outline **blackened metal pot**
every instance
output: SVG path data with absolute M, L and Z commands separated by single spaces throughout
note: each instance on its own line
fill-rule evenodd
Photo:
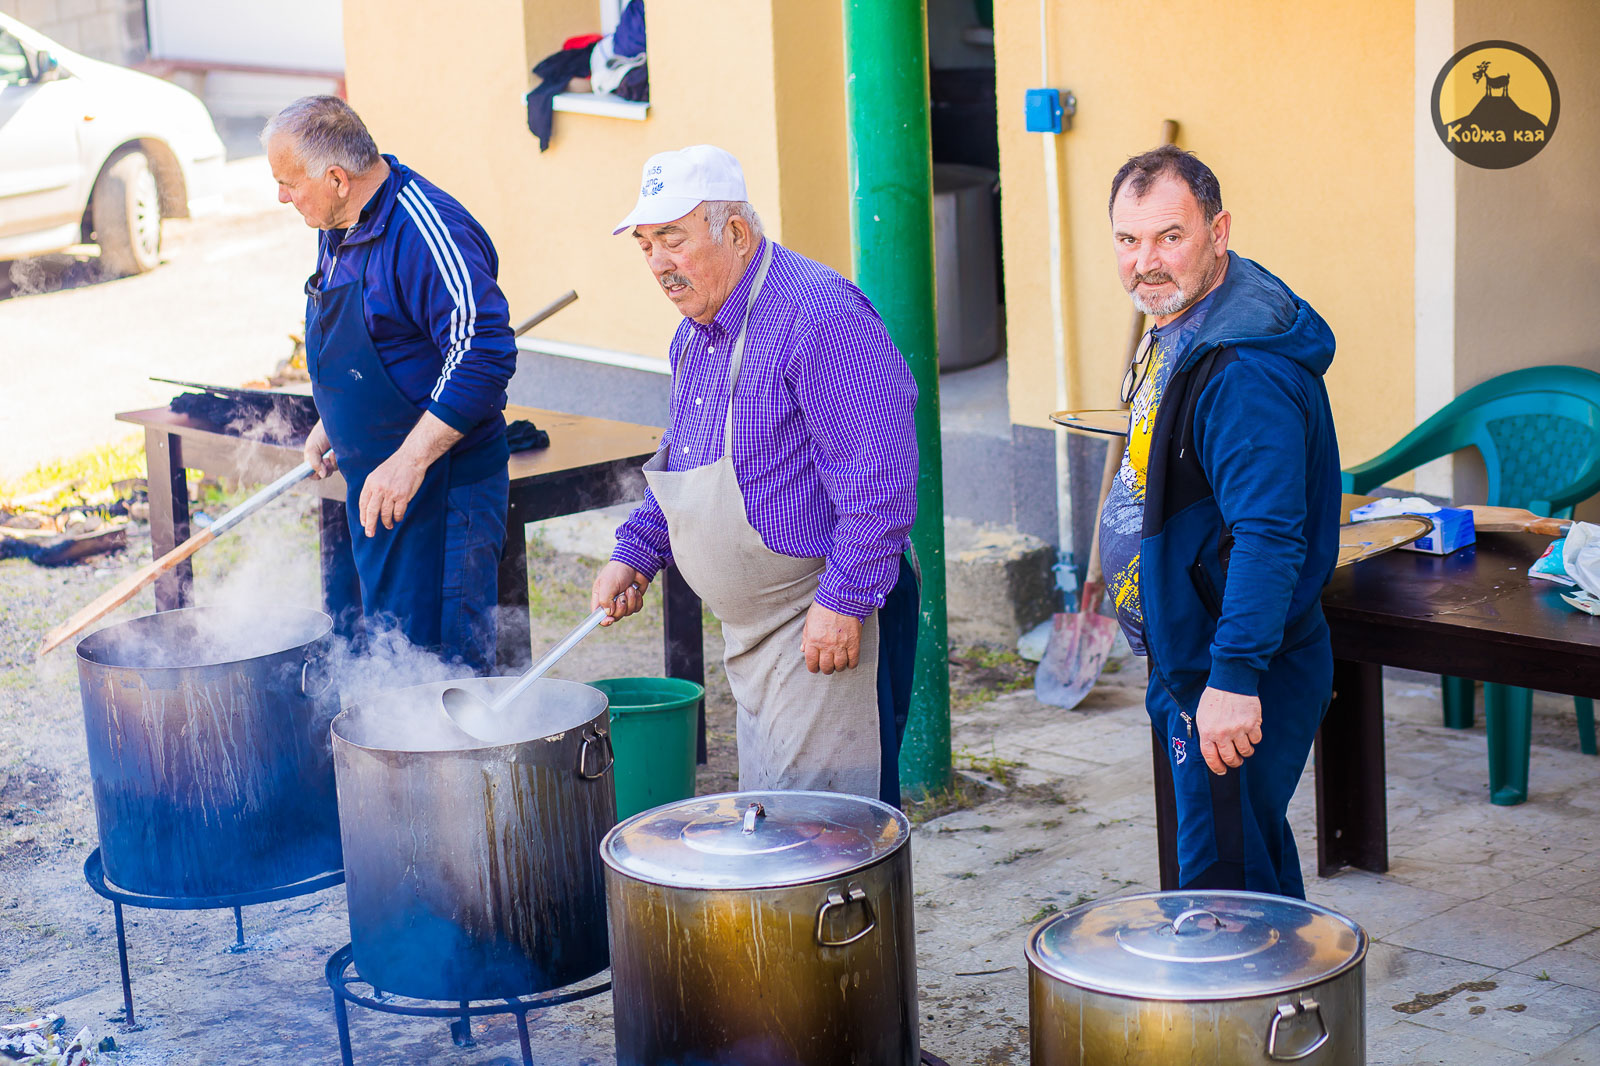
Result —
M 333 623 L 320 611 L 284 607 L 252 609 L 247 616 L 223 608 L 203 607 L 155 613 L 102 629 L 78 642 L 77 657 L 100 848 L 107 876 L 117 887 L 139 894 L 193 899 L 235 895 L 284 886 L 341 868 L 328 724 L 339 705 L 321 662 Z
M 348 709 L 332 726 L 345 859 L 346 888 L 355 966 L 362 979 L 387 992 L 428 999 L 487 999 L 533 994 L 581 981 L 605 968 L 607 961 L 605 896 L 598 844 L 616 820 L 607 698 L 589 685 L 541 678 L 505 712 L 496 737 L 476 738 L 459 731 L 443 709 L 441 694 L 446 687 L 461 685 L 488 702 L 517 679 L 494 678 L 435 683 L 384 692 Z
M 1051 917 L 1034 929 L 1027 942 L 1032 1066 L 1083 1066 L 1113 1062 L 1127 1066 L 1251 1066 L 1290 1062 L 1313 1066 L 1358 1066 L 1365 1062 L 1364 960 L 1369 938 L 1355 922 L 1326 908 L 1299 900 L 1257 893 L 1209 891 L 1156 893 L 1100 900 Z
M 602 845 L 610 910 L 614 1019 L 618 1066 L 914 1066 L 919 1059 L 909 824 L 903 813 L 875 800 L 841 794 L 797 791 L 733 793 L 681 801 L 641 813 L 615 827 Z

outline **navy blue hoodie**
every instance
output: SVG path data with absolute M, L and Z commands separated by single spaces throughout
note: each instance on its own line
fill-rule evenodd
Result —
M 1177 365 L 1160 403 L 1151 445 L 1141 549 L 1140 581 L 1152 675 L 1182 706 L 1193 707 L 1205 686 L 1252 696 L 1278 652 L 1327 635 L 1319 598 L 1336 562 L 1341 493 L 1338 449 L 1323 375 L 1331 363 L 1336 343 L 1328 325 L 1309 305 L 1261 265 L 1230 252 L 1227 273 L 1214 295 L 1212 308 Z M 1305 693 L 1319 709 L 1327 693 Z

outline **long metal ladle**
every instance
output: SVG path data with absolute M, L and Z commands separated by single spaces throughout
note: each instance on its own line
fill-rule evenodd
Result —
M 440 695 L 446 712 L 460 729 L 480 739 L 493 736 L 501 716 L 526 690 L 599 625 L 608 615 L 608 607 L 596 609 L 538 660 L 508 688 L 491 703 L 465 688 L 458 686 L 447 687 Z

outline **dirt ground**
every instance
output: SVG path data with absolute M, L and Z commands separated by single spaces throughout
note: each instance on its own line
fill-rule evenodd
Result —
M 134 536 L 129 551 L 72 567 L 48 570 L 19 559 L 0 561 L 0 1014 L 2 1025 L 50 1012 L 64 1015 L 69 1034 L 85 1024 L 116 1039 L 124 1064 L 337 1062 L 335 1026 L 322 968 L 329 954 L 348 940 L 343 888 L 244 909 L 245 948 L 236 952 L 229 911 L 125 910 L 137 1025 L 123 1018 L 112 908 L 85 885 L 82 864 L 97 841 L 75 664 L 70 644 L 38 663 L 32 654 L 44 632 L 150 556 L 148 537 Z M 196 601 L 223 602 L 246 587 L 282 602 L 314 605 L 316 588 L 312 529 L 305 503 L 292 496 L 272 515 L 203 551 L 196 559 Z M 351 1009 L 356 1061 L 366 1063 L 447 1062 L 470 1066 L 518 1061 L 515 1026 L 509 1018 L 480 1020 L 473 1049 L 453 1047 L 443 1021 L 399 1019 Z M 923 1042 L 953 1063 L 1023 1062 L 1015 1007 L 1001 1023 L 987 1017 L 985 1002 L 942 994 L 937 979 L 928 979 L 922 992 L 930 1010 Z M 534 528 L 530 548 L 534 646 L 553 642 L 585 613 L 594 560 L 549 548 Z M 554 673 L 577 680 L 662 672 L 658 600 L 645 613 L 592 637 L 568 656 Z M 539 1063 L 595 1064 L 612 1062 L 609 995 L 544 1011 L 530 1019 Z M 736 788 L 732 703 L 720 665 L 721 636 L 713 621 L 705 627 L 710 761 L 697 774 L 701 794 Z M 958 761 L 972 772 L 962 787 L 932 798 L 913 817 L 1060 804 L 1052 790 L 1006 796 L 974 782 L 982 778 L 1010 780 L 1007 763 L 963 750 Z M 966 713 L 1027 682 L 1029 671 L 1013 655 L 965 648 L 952 667 L 956 707 Z M 148 589 L 107 621 L 129 619 L 154 609 Z M 919 906 L 937 907 L 940 893 L 919 893 Z M 926 952 L 941 948 L 936 936 L 918 945 Z

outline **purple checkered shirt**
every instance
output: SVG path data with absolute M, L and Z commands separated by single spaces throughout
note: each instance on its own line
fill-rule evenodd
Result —
M 734 465 L 751 524 L 771 551 L 795 558 L 826 558 L 815 601 L 830 610 L 863 619 L 881 606 L 894 584 L 916 510 L 917 449 L 913 420 L 917 391 L 913 378 L 873 306 L 852 283 L 835 272 L 773 242 L 772 263 L 751 315 L 734 411 Z M 669 448 L 668 469 L 678 471 L 710 464 L 722 456 L 728 389 L 728 365 L 759 260 L 758 253 L 709 326 L 684 318 L 671 343 L 672 389 L 671 421 L 663 442 Z M 652 577 L 671 560 L 667 522 L 650 492 L 619 530 L 612 557 Z

